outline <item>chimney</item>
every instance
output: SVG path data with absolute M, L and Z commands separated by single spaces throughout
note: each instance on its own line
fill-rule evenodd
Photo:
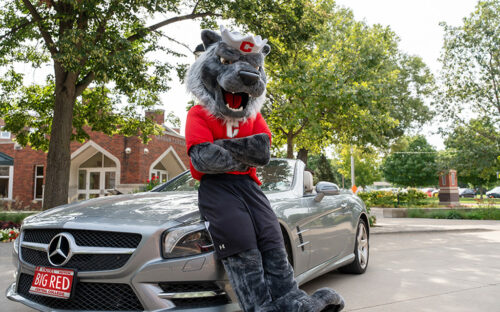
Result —
M 165 111 L 162 109 L 155 109 L 157 110 L 153 110 L 147 111 L 145 113 L 145 117 L 152 120 L 156 123 L 160 125 L 163 125 L 164 123 L 164 115 Z

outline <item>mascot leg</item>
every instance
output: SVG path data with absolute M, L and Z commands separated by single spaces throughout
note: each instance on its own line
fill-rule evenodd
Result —
M 294 278 L 293 270 L 289 262 L 284 248 L 276 248 L 260 253 L 256 248 L 222 259 L 222 262 L 244 312 L 334 312 L 341 311 L 345 305 L 341 296 L 329 288 L 318 289 L 311 297 L 299 288 Z
M 222 262 L 227 273 L 232 286 L 239 300 L 241 308 L 246 312 L 254 312 L 261 311 L 260 307 L 269 305 L 272 299 L 265 281 L 261 254 L 258 249 L 251 249 L 223 259 Z
M 318 290 L 311 296 L 299 289 L 294 277 L 293 269 L 288 261 L 286 250 L 283 248 L 276 248 L 262 252 L 262 258 L 264 270 L 264 276 L 272 297 L 273 301 L 269 309 L 263 309 L 267 311 L 288 311 L 299 312 L 340 311 L 344 308 L 343 298 L 333 290 L 328 288 L 322 288 Z

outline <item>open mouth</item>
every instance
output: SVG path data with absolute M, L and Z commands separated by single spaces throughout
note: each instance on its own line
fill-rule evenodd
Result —
M 248 103 L 249 95 L 246 93 L 241 92 L 239 93 L 234 93 L 228 92 L 221 88 L 225 103 L 226 103 L 226 107 L 230 110 L 236 112 L 240 112 L 244 110 Z

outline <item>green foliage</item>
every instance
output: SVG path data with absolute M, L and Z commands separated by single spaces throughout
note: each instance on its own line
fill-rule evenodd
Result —
M 435 149 L 426 141 L 425 137 L 420 135 L 408 139 L 408 145 L 398 152 L 394 152 L 385 158 L 382 165 L 382 170 L 386 181 L 402 186 L 413 186 L 411 187 L 436 185 L 438 181 L 438 174 L 436 166 L 436 159 L 437 155 Z
M 370 185 L 381 179 L 381 173 L 379 169 L 380 165 L 380 160 L 377 151 L 367 148 L 353 147 L 353 155 L 355 167 L 355 182 L 357 186 L 361 186 L 364 188 L 368 185 Z M 340 165 L 338 170 L 347 180 L 351 181 L 351 149 L 349 145 L 339 145 L 339 152 L 340 158 L 339 165 Z
M 408 209 L 408 217 L 413 218 L 422 218 L 445 219 L 462 219 L 485 220 L 500 220 L 500 209 L 494 208 L 480 208 L 472 210 L 432 210 L 428 211 L 421 209 L 415 208 L 417 209 Z
M 334 183 L 341 186 L 341 176 L 336 172 L 336 168 L 332 164 L 332 162 L 323 154 L 318 155 L 313 155 L 309 156 L 308 161 L 308 168 L 313 171 L 314 184 L 320 181 L 326 181 Z
M 315 19 L 313 25 L 320 30 L 299 46 L 284 51 L 286 62 L 268 62 L 270 81 L 268 87 L 269 101 L 265 111 L 268 122 L 275 136 L 275 143 L 279 145 L 287 143 L 288 157 L 292 157 L 293 148 L 304 148 L 316 154 L 324 147 L 334 143 L 355 143 L 361 146 L 368 144 L 383 146 L 391 139 L 399 136 L 409 127 L 429 119 L 430 115 L 422 99 L 432 91 L 433 77 L 420 59 L 402 54 L 397 47 L 397 37 L 390 29 L 379 25 L 369 26 L 363 22 L 355 21 L 352 12 L 346 9 L 337 8 L 332 4 L 325 1 L 325 5 L 320 4 L 314 8 L 321 13 L 319 21 Z
M 463 19 L 463 25 L 455 27 L 442 23 L 445 32 L 443 49 L 441 55 L 442 69 L 441 78 L 443 86 L 442 95 L 440 99 L 441 110 L 445 119 L 452 117 L 456 122 L 463 123 L 463 119 L 470 114 L 471 109 L 481 117 L 490 116 L 493 123 L 499 125 L 500 119 L 500 0 L 495 0 L 479 1 L 474 11 L 467 17 Z
M 405 192 L 396 193 L 385 191 L 380 191 L 362 192 L 357 195 L 365 202 L 367 207 L 408 207 L 424 205 L 426 204 L 427 195 L 417 190 L 413 189 L 409 189 Z
M 0 212 L 0 221 L 11 222 L 18 224 L 21 224 L 24 219 L 29 216 L 33 214 L 34 213 L 10 213 Z
M 467 125 L 454 127 L 445 140 L 446 151 L 440 155 L 440 162 L 444 169 L 456 169 L 457 171 L 459 182 L 469 183 L 475 187 L 488 186 L 493 186 L 497 181 L 496 172 L 500 171 L 500 160 L 497 158 L 500 153 L 500 133 L 493 122 L 491 118 L 487 117 L 472 119 Z

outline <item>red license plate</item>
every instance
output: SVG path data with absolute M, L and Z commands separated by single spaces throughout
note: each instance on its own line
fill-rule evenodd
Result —
M 73 281 L 75 274 L 74 270 L 42 267 L 36 267 L 31 287 L 28 293 L 57 298 L 68 299 L 71 297 L 71 293 Z

